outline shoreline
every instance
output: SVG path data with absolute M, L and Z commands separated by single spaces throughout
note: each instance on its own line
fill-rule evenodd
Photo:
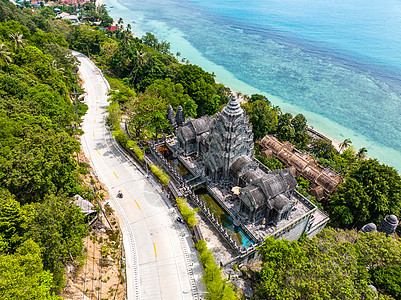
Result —
M 223 83 L 231 80 L 223 77 L 216 80 L 216 83 L 221 83 L 230 89 L 233 94 L 237 95 L 237 93 L 244 89 L 248 89 L 248 93 L 243 93 L 250 95 L 255 93 L 258 94 L 263 94 L 273 103 L 281 108 L 285 112 L 289 112 L 294 115 L 301 113 L 308 119 L 308 127 L 318 132 L 331 140 L 334 147 L 339 151 L 339 146 L 345 138 L 351 139 L 354 142 L 354 135 L 343 131 L 339 131 L 334 134 L 335 138 L 329 133 L 314 122 L 314 118 L 305 114 L 308 111 L 298 110 L 294 110 L 289 107 L 283 106 L 279 98 L 278 104 L 276 101 L 276 97 L 271 95 L 265 95 L 267 93 L 251 86 L 249 91 L 247 84 L 244 84 L 237 79 L 239 88 L 231 88 L 237 85 Z M 196 57 L 190 57 L 193 55 L 187 55 L 187 56 L 191 63 L 199 66 L 206 71 L 211 73 L 213 72 L 217 75 L 221 71 L 218 65 L 211 64 L 210 66 L 205 66 L 202 60 Z M 96 0 L 96 5 L 102 5 L 108 3 L 110 5 L 114 5 L 114 10 L 119 10 L 114 1 Z M 121 17 L 125 18 L 127 22 L 133 21 L 133 18 L 124 14 L 118 14 L 114 15 L 114 19 Z M 361 144 L 359 140 L 354 143 L 362 145 L 353 146 L 357 152 L 357 147 L 366 147 L 370 151 L 370 147 L 369 143 Z M 175 51 L 184 51 L 186 45 L 180 45 L 184 48 L 176 49 L 171 49 Z M 239 98 L 240 103 L 244 103 L 245 101 L 241 95 Z M 170 36 L 165 38 L 170 41 L 171 37 Z M 135 35 L 135 28 L 132 33 Z M 180 38 L 177 42 L 182 42 Z M 387 162 L 386 164 L 392 165 L 391 163 Z M 372 152 L 371 155 L 376 156 Z M 378 158 L 379 161 L 383 160 Z
M 95 6 L 98 7 L 103 5 L 104 3 L 105 5 L 106 0 L 96 0 L 95 2 Z
M 336 140 L 338 139 L 331 137 L 333 136 L 328 135 L 323 132 L 319 130 L 314 128 L 308 124 L 307 127 L 314 130 L 315 131 L 329 139 L 330 139 L 332 144 L 339 153 L 340 153 L 340 144 L 343 142 Z M 247 103 L 247 100 L 242 96 L 244 95 L 242 92 L 235 89 L 231 87 L 228 87 L 230 90 L 232 94 L 236 95 L 240 103 L 240 104 Z M 222 82 L 216 81 L 216 83 L 221 84 L 219 83 L 223 84 Z M 241 94 L 238 98 L 238 93 L 242 93 Z

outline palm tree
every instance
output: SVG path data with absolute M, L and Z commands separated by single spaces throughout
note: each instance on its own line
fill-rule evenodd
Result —
M 21 34 L 18 32 L 16 33 L 11 33 L 10 36 L 14 41 L 14 44 L 15 50 L 20 48 L 23 49 L 25 43 L 22 38 L 23 36 L 23 34 Z
M 0 46 L 0 70 L 2 70 L 3 62 L 5 62 L 7 66 L 8 64 L 8 63 L 12 61 L 12 58 L 10 56 L 11 53 L 8 51 L 4 43 L 1 43 Z
M 344 152 L 342 151 L 346 149 L 352 144 L 352 141 L 350 139 L 346 138 L 343 142 L 339 144 L 340 152 Z
M 66 75 L 64 73 L 65 69 L 61 67 L 59 68 L 57 65 L 57 64 L 56 60 L 53 60 L 52 63 L 52 67 L 56 72 L 61 74 L 61 77 L 62 75 L 65 79 L 66 77 Z
M 356 155 L 360 161 L 361 160 L 362 160 L 366 158 L 367 149 L 364 147 L 359 149 L 357 155 Z
M 137 54 L 136 63 L 134 67 L 131 72 L 130 76 L 129 77 L 131 76 L 134 69 L 136 68 L 136 69 L 132 83 L 132 85 L 134 85 L 137 74 L 138 71 L 140 67 L 145 65 L 148 63 L 149 59 L 149 57 L 147 53 L 142 51 L 141 52 L 137 51 Z

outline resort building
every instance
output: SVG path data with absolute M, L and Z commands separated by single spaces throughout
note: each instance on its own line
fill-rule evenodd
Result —
M 343 178 L 333 170 L 325 168 L 318 164 L 316 160 L 312 157 L 299 151 L 289 142 L 280 143 L 274 136 L 266 135 L 260 142 L 260 152 L 263 157 L 270 158 L 276 158 L 282 162 L 286 166 L 290 168 L 296 178 L 302 176 L 310 182 L 311 186 L 309 192 L 311 195 L 315 196 L 318 201 L 322 201 L 335 192 L 339 184 L 343 182 Z

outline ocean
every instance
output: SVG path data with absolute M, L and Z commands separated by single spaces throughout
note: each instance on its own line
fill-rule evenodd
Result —
M 182 57 L 216 75 L 216 80 L 244 94 L 264 93 L 274 105 L 279 105 L 284 112 L 302 113 L 306 116 L 311 127 L 340 142 L 346 138 L 350 139 L 357 150 L 362 147 L 368 148 L 368 155 L 401 171 L 401 35 L 401 1 L 397 0 L 356 0 L 352 1 L 342 0 L 323 1 L 303 0 L 192 0 L 149 0 L 145 1 L 131 0 L 107 0 L 105 4 L 109 7 L 110 15 L 117 21 L 121 16 L 126 24 L 130 23 L 136 36 L 141 36 L 147 32 L 153 33 L 158 39 L 170 42 L 172 53 L 180 52 Z

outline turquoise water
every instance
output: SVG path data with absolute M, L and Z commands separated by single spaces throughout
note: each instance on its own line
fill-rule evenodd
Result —
M 231 237 L 237 244 L 239 246 L 247 248 L 255 243 L 247 233 L 240 227 L 235 226 L 232 217 L 224 211 L 224 210 L 217 202 L 209 192 L 205 188 L 201 188 L 195 192 L 199 198 L 213 214 L 227 231 Z
M 112 6 L 111 16 L 116 19 L 122 16 L 126 23 L 134 21 L 133 30 L 139 36 L 148 31 L 153 33 L 159 38 L 170 42 L 174 53 L 180 50 L 181 56 L 215 74 L 217 80 L 245 94 L 260 93 L 266 94 L 275 105 L 279 105 L 284 111 L 304 113 L 312 127 L 339 141 L 349 137 L 356 148 L 367 147 L 369 155 L 401 170 L 401 126 L 399 120 L 401 113 L 401 2 L 393 0 L 374 1 L 370 0 L 345 0 L 323 1 L 301 0 L 236 0 L 204 0 L 200 1 L 170 0 L 166 1 L 108 0 L 106 4 Z

